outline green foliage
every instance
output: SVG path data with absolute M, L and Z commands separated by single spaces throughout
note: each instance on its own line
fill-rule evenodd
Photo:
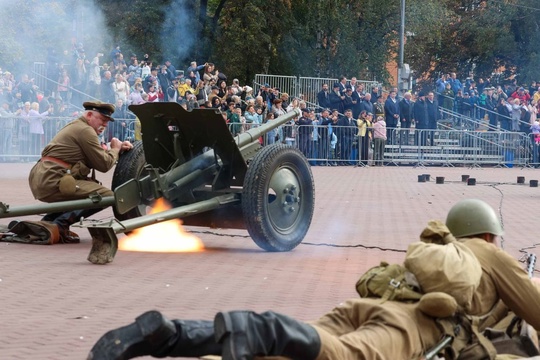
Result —
M 400 0 L 275 0 L 155 0 L 151 2 L 140 0 L 95 0 L 102 12 L 90 7 L 93 2 L 89 0 L 22 0 L 1 5 L 1 12 L 15 16 L 5 16 L 0 24 L 0 66 L 7 68 L 28 68 L 33 61 L 44 61 L 48 48 L 69 52 L 74 42 L 84 42 L 88 57 L 97 50 L 107 54 L 114 45 L 120 45 L 126 56 L 133 52 L 140 55 L 148 53 L 157 63 L 169 58 L 180 69 L 191 60 L 214 62 L 221 71 L 242 81 L 250 81 L 256 73 L 283 74 L 322 77 L 353 76 L 385 82 L 392 81 L 386 67 L 387 63 L 397 59 L 400 22 Z M 436 1 L 406 0 L 406 27 L 405 60 L 418 77 L 436 77 L 442 72 L 457 72 L 461 79 L 473 71 L 477 77 L 484 77 L 499 69 L 505 69 L 505 76 L 518 75 L 519 83 L 539 79 L 540 51 L 539 12 L 524 0 L 442 0 Z
M 216 36 L 215 49 L 212 57 L 224 72 L 245 81 L 251 80 L 256 73 L 263 71 L 278 71 L 274 65 L 275 61 L 279 58 L 278 47 L 283 36 L 282 28 L 287 26 L 289 21 L 288 17 L 290 4 L 285 0 L 278 0 L 273 2 L 252 0 L 228 1 L 219 20 L 219 31 Z M 273 17 L 268 15 L 273 7 Z

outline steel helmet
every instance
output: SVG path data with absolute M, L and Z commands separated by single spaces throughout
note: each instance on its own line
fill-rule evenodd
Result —
M 466 199 L 458 202 L 451 208 L 447 216 L 446 225 L 452 234 L 457 238 L 486 233 L 489 233 L 498 236 L 503 235 L 503 230 L 500 222 L 493 208 L 483 201 L 476 199 Z

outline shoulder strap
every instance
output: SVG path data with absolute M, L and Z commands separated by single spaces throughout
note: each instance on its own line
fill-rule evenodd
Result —
M 400 275 L 395 278 L 391 279 L 385 292 L 382 297 L 382 302 L 386 302 L 388 300 L 394 300 L 394 299 L 397 295 L 397 291 L 398 291 L 402 281 L 405 279 L 405 273 L 401 273 Z

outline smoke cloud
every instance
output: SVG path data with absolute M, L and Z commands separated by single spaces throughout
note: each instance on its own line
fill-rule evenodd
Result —
M 166 16 L 161 37 L 161 46 L 165 56 L 174 63 L 179 62 L 177 66 L 184 62 L 188 62 L 192 60 L 198 60 L 194 58 L 193 48 L 196 43 L 196 32 L 198 24 L 197 20 L 197 14 L 193 8 L 184 0 L 173 0 L 166 12 Z
M 104 17 L 100 8 L 90 0 L 77 1 L 71 0 L 43 1 L 19 0 L 21 1 L 0 0 L 0 13 L 4 15 L 0 27 L 0 66 L 3 71 L 8 70 L 16 74 L 28 73 L 32 77 L 35 62 L 44 63 L 53 51 L 60 62 L 68 64 L 72 63 L 74 50 L 78 44 L 82 44 L 87 58 L 92 58 L 97 51 L 108 53 L 112 42 L 104 24 Z

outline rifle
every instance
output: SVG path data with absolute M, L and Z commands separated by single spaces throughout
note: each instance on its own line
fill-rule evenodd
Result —
M 525 256 L 527 256 L 527 271 L 529 278 L 532 278 L 534 274 L 536 261 L 536 255 L 532 253 L 529 253 Z

